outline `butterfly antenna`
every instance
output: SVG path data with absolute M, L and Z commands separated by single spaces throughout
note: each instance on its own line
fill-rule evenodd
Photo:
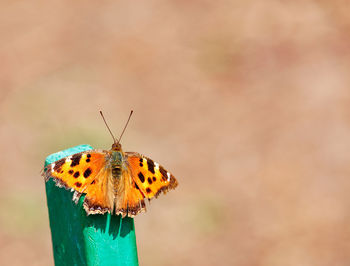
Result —
M 133 110 L 131 110 L 129 117 L 123 130 L 119 138 L 117 143 L 119 143 L 122 137 L 125 130 L 126 129 L 131 117 L 133 113 Z
M 117 143 L 115 138 L 110 129 L 106 121 L 102 112 L 103 111 L 100 111 L 100 115 L 101 115 L 103 119 L 105 124 L 109 131 L 114 141 L 114 143 Z

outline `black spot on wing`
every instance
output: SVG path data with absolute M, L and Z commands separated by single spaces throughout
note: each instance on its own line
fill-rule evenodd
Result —
M 167 181 L 167 171 L 161 166 L 160 165 L 159 170 L 162 175 L 162 177 L 163 181 Z
M 139 171 L 138 176 L 139 178 L 142 183 L 144 183 L 145 179 L 144 175 L 140 172 Z
M 68 173 L 72 175 L 74 171 L 73 170 L 69 170 Z
M 149 176 L 148 179 L 147 179 L 149 184 L 151 185 L 152 184 L 152 180 Z
M 156 181 L 156 177 L 154 175 L 152 179 L 153 181 L 154 183 Z
M 154 168 L 155 166 L 153 161 L 149 159 L 147 159 L 147 163 L 148 169 L 153 175 L 155 173 Z
M 75 172 L 73 176 L 76 178 L 78 178 L 80 174 L 78 170 L 77 172 Z
M 55 162 L 54 171 L 59 172 L 61 171 L 61 168 L 63 164 L 64 164 L 66 159 L 64 158 L 62 159 L 58 160 L 60 161 Z
M 81 187 L 82 185 L 82 183 L 78 182 L 76 182 L 75 185 L 77 187 Z
M 148 187 L 147 189 L 146 187 L 146 192 L 149 194 L 153 191 Z
M 84 172 L 83 175 L 86 179 L 87 178 L 91 175 L 92 171 L 91 168 L 87 168 Z
M 80 153 L 76 154 L 73 155 L 71 161 L 72 159 L 72 161 L 70 166 L 73 167 L 77 165 L 79 165 L 81 157 L 82 157 L 82 154 Z

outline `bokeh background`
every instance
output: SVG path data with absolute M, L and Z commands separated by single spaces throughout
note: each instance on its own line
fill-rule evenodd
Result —
M 109 149 L 112 141 L 98 113 L 103 110 L 115 134 L 119 134 L 131 109 L 136 111 L 122 141 L 124 150 L 140 152 L 161 163 L 178 178 L 179 186 L 176 190 L 152 202 L 148 212 L 135 218 L 140 265 L 237 265 L 241 266 L 314 265 L 349 265 L 350 259 L 350 195 L 350 36 L 350 8 L 346 0 L 330 1 L 257 1 L 157 1 L 146 1 L 29 1 L 0 1 L 0 218 L 0 265 L 52 265 L 53 261 L 44 183 L 40 173 L 46 155 L 80 144 L 89 144 L 97 148 Z

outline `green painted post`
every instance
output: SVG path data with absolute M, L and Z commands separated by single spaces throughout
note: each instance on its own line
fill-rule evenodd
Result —
M 77 205 L 72 201 L 73 192 L 57 187 L 51 178 L 46 184 L 46 192 L 52 239 L 55 265 L 109 265 L 138 265 L 134 220 L 128 217 L 123 219 L 119 216 L 107 214 L 103 215 L 93 215 L 87 216 L 85 211 L 82 206 L 84 196 L 82 197 Z M 83 151 L 93 149 L 88 145 L 80 145 L 51 155 L 46 158 L 45 166 L 64 157 Z

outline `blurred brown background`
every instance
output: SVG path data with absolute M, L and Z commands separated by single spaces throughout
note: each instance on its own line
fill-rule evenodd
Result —
M 0 265 L 52 265 L 53 261 L 44 185 L 40 172 L 46 155 L 80 144 L 89 144 L 97 148 L 109 149 L 112 141 L 98 113 L 102 108 L 115 134 L 119 135 L 131 108 L 135 113 L 122 141 L 124 150 L 140 152 L 161 163 L 177 177 L 180 184 L 178 189 L 152 202 L 148 212 L 135 218 L 140 265 L 259 265 L 263 266 L 288 265 L 350 265 L 350 217 L 349 212 L 350 106 L 350 11 L 347 1 L 252 1 L 100 1 L 92 3 L 84 1 L 0 1 L 0 188 Z

